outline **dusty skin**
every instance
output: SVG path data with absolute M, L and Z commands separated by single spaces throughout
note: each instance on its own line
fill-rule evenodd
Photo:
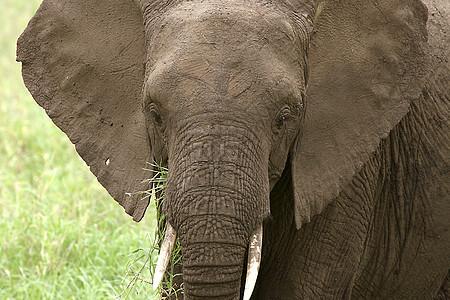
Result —
M 449 2 L 445 0 L 311 1 L 279 0 L 192 0 L 141 1 L 119 0 L 45 0 L 18 41 L 17 60 L 22 63 L 24 81 L 37 103 L 43 107 L 55 124 L 65 132 L 99 181 L 135 221 L 141 220 L 149 202 L 136 192 L 148 189 L 146 163 L 154 160 L 168 166 L 169 174 L 163 210 L 182 244 L 183 262 L 184 299 L 239 299 L 244 297 L 248 247 L 262 250 L 261 265 L 251 299 L 448 299 L 450 259 L 449 138 Z M 262 249 L 256 234 L 262 225 Z M 257 269 L 257 259 L 251 258 L 252 269 Z

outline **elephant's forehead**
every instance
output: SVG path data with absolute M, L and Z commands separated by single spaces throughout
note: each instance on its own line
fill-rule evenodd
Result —
M 257 1 L 228 1 L 186 1 L 174 7 L 166 13 L 164 17 L 165 25 L 172 25 L 179 30 L 182 27 L 195 31 L 195 29 L 206 30 L 214 32 L 220 35 L 227 36 L 227 30 L 231 30 L 234 34 L 238 33 L 243 34 L 263 34 L 275 28 L 285 34 L 289 39 L 294 39 L 294 31 L 291 25 L 285 19 L 280 11 L 271 6 L 261 4 Z
M 155 57 L 165 54 L 169 48 L 195 52 L 201 52 L 207 55 L 222 56 L 222 58 L 233 59 L 245 58 L 250 53 L 261 53 L 269 49 L 280 57 L 297 58 L 302 46 L 296 31 L 297 26 L 292 26 L 290 17 L 271 6 L 263 5 L 257 1 L 213 1 L 186 1 L 172 8 L 152 24 L 152 48 Z
M 292 94 L 292 87 L 300 87 L 303 82 L 301 60 L 301 46 L 291 25 L 283 16 L 263 6 L 247 2 L 237 6 L 235 0 L 232 5 L 226 5 L 226 1 L 219 2 L 213 1 L 199 3 L 189 1 L 169 11 L 161 23 L 156 26 L 153 47 L 150 51 L 153 55 L 153 60 L 148 81 L 153 92 L 166 93 L 171 90 L 179 96 L 190 98 L 212 91 L 226 97 L 235 98 L 239 95 L 243 100 L 252 91 L 274 94 Z

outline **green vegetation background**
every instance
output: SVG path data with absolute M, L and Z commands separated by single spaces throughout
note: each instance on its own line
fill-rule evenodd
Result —
M 147 232 L 153 232 L 154 224 L 149 210 L 146 218 L 139 224 L 134 223 L 100 185 L 77 154 L 69 140 L 50 120 L 45 113 L 34 101 L 23 84 L 20 73 L 20 64 L 15 62 L 16 41 L 42 0 L 3 0 L 0 12 L 0 299 L 112 299 L 121 293 L 131 278 L 125 275 L 127 264 L 134 258 L 132 252 L 141 247 Z M 149 284 L 137 284 L 138 294 L 133 290 L 128 299 L 149 299 Z

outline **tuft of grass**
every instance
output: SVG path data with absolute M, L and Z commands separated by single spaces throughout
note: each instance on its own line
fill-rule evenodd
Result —
M 167 226 L 166 220 L 161 208 L 164 198 L 168 169 L 155 162 L 150 165 L 153 171 L 153 176 L 149 181 L 152 187 L 151 190 L 140 192 L 144 198 L 150 197 L 152 205 L 155 207 L 157 224 L 153 236 L 147 235 L 143 241 L 141 246 L 133 252 L 133 258 L 129 261 L 124 281 L 130 277 L 126 286 L 120 296 L 127 299 L 130 293 L 139 285 L 147 285 L 152 286 L 152 281 L 157 262 L 160 246 L 164 238 Z M 183 286 L 177 289 L 174 284 L 175 277 L 182 275 L 174 272 L 174 266 L 181 262 L 181 245 L 178 238 L 176 242 L 169 266 L 164 278 L 163 282 L 157 291 L 157 295 L 162 299 L 169 298 L 174 295 L 178 295 L 183 293 Z M 148 242 L 148 248 L 143 247 Z

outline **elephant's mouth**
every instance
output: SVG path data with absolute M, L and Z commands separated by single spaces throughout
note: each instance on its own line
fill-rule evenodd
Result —
M 261 225 L 251 236 L 249 243 L 247 270 L 244 292 L 243 300 L 249 300 L 251 296 L 256 283 L 260 266 L 261 258 L 262 246 L 263 226 Z M 153 280 L 153 289 L 156 290 L 162 282 L 165 272 L 170 260 L 174 247 L 177 235 L 176 230 L 169 224 L 168 224 L 165 236 L 158 259 Z

